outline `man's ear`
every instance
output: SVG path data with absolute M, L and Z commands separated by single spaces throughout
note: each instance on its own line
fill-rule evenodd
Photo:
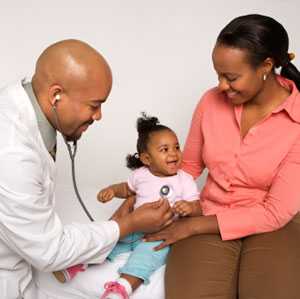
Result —
M 148 153 L 141 153 L 140 155 L 140 159 L 144 165 L 149 166 L 150 164 L 150 157 Z
M 54 106 L 57 100 L 57 95 L 58 95 L 62 96 L 61 95 L 63 91 L 62 87 L 60 85 L 57 84 L 53 85 L 49 88 L 48 93 L 48 98 L 50 102 L 51 106 Z

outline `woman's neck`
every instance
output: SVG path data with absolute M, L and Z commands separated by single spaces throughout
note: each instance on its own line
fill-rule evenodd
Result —
M 289 95 L 290 95 L 290 91 L 284 87 L 280 84 L 276 77 L 276 74 L 273 73 L 269 75 L 269 77 L 265 82 L 264 86 L 262 89 L 252 100 L 245 104 L 245 105 L 249 107 L 250 106 L 259 110 L 265 110 L 274 109 L 274 108 L 279 106 L 282 102 L 284 102 Z

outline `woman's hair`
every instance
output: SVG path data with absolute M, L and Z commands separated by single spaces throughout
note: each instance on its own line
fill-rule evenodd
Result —
M 288 54 L 289 42 L 288 35 L 284 27 L 278 22 L 272 18 L 267 16 L 255 14 L 251 14 L 249 15 L 241 16 L 234 19 L 221 31 L 217 39 L 217 44 L 247 50 L 248 52 L 250 64 L 254 67 L 256 67 L 262 63 L 268 56 L 274 60 L 275 68 L 281 67 L 281 75 L 294 81 L 298 89 L 300 90 L 300 73 L 296 67 L 289 61 L 293 58 Z
M 139 157 L 140 154 L 145 152 L 147 151 L 147 147 L 151 137 L 151 134 L 155 132 L 166 130 L 172 131 L 171 129 L 166 126 L 160 124 L 158 118 L 154 117 L 148 116 L 143 112 L 141 118 L 140 116 L 137 120 L 136 127 L 138 132 L 137 149 L 137 153 L 136 153 L 132 155 L 127 155 L 126 159 L 127 163 L 127 167 L 131 169 L 136 169 L 145 165 L 142 162 Z

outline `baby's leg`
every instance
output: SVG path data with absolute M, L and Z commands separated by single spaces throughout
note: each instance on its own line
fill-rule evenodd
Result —
M 68 268 L 64 270 L 53 272 L 54 275 L 59 282 L 63 283 L 67 282 L 71 280 L 80 272 L 84 271 L 87 267 L 88 266 L 83 264 L 79 264 Z M 135 234 L 131 234 L 133 235 L 129 235 L 120 242 L 119 241 L 108 256 L 107 259 L 111 261 L 113 261 L 116 256 L 122 253 L 127 252 L 132 250 L 132 240 L 135 240 L 136 237 Z
M 152 273 L 165 264 L 166 258 L 169 251 L 169 247 L 167 247 L 158 251 L 154 251 L 154 247 L 158 246 L 162 242 L 147 242 L 139 241 L 134 249 L 125 265 L 119 269 L 120 274 L 120 278 L 115 282 L 110 282 L 105 285 L 106 290 L 101 299 L 124 299 L 129 298 L 129 295 L 143 283 L 147 284 L 149 283 L 149 279 Z
M 145 284 L 149 284 L 149 278 L 153 272 L 154 272 L 163 265 L 165 264 L 166 258 L 169 251 L 169 247 L 166 247 L 158 251 L 154 251 L 154 247 L 158 246 L 162 241 L 150 242 L 146 242 L 140 241 L 131 254 L 127 262 L 124 266 L 119 269 L 120 275 L 128 275 L 136 277 L 142 280 Z
M 70 281 L 80 272 L 82 272 L 86 270 L 88 266 L 87 264 L 77 264 L 79 265 L 72 266 L 64 270 L 58 271 L 53 272 L 54 275 L 59 282 L 64 283 Z
M 133 291 L 139 287 L 143 282 L 144 281 L 140 278 L 127 274 L 122 274 L 121 273 L 120 278 L 122 278 L 129 282 L 130 285 L 132 290 Z
M 134 276 L 125 274 L 121 274 L 120 278 L 115 281 L 109 282 L 108 282 L 104 285 L 105 291 L 101 298 L 102 299 L 129 299 L 129 297 L 134 290 L 140 286 L 143 282 L 143 280 Z

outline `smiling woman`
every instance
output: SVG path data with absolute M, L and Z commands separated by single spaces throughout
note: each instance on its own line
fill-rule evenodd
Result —
M 196 179 L 206 167 L 208 170 L 207 181 L 200 195 L 200 203 L 203 212 L 202 216 L 180 219 L 163 230 L 148 237 L 148 240 L 164 240 L 158 248 L 163 248 L 173 243 L 168 259 L 166 270 L 166 299 L 197 298 L 247 298 L 266 299 L 299 298 L 300 290 L 298 279 L 300 275 L 300 226 L 298 213 L 300 209 L 299 187 L 300 165 L 300 73 L 290 61 L 293 56 L 288 54 L 288 36 L 283 26 L 270 17 L 259 15 L 246 15 L 235 19 L 224 28 L 218 37 L 212 55 L 214 67 L 219 79 L 219 85 L 205 93 L 194 112 L 191 128 L 184 148 L 182 168 Z M 281 77 L 274 70 L 281 66 Z

